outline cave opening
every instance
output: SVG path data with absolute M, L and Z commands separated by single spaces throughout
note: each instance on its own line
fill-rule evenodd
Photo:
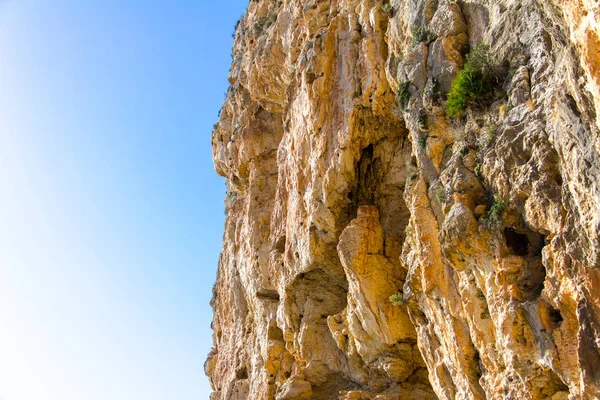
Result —
M 356 198 L 358 202 L 357 206 L 366 205 L 373 205 L 374 199 L 375 188 L 378 184 L 375 180 L 377 174 L 375 170 L 374 160 L 374 148 L 373 144 L 370 144 L 362 150 L 360 158 L 357 165 L 357 173 Z
M 556 326 L 560 325 L 560 324 L 563 320 L 563 319 L 562 315 L 558 309 L 556 309 L 552 308 L 549 313 L 549 320 Z
M 511 254 L 521 257 L 527 260 L 527 268 L 523 273 L 523 277 L 519 283 L 521 289 L 527 298 L 536 298 L 540 296 L 544 288 L 544 283 L 546 276 L 546 270 L 542 260 L 542 250 L 545 244 L 545 237 L 541 234 L 525 227 L 518 228 L 512 227 L 505 227 L 503 234 L 507 248 Z
M 243 366 L 236 371 L 236 379 L 240 380 L 247 379 L 248 379 L 248 375 L 247 368 L 244 366 Z
M 529 252 L 530 243 L 527 235 L 516 232 L 513 228 L 509 227 L 504 229 L 504 236 L 506 243 L 508 247 L 515 255 L 522 256 L 527 256 Z

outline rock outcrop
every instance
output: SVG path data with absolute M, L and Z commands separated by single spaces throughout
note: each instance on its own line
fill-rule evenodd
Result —
M 215 168 L 227 181 L 225 236 L 212 303 L 214 310 L 214 348 L 204 366 L 213 388 L 212 400 L 271 399 L 380 399 L 600 399 L 600 118 L 600 6 L 594 0 L 282 0 L 252 0 L 236 28 L 229 88 L 212 140 Z M 485 103 L 472 104 L 461 117 L 449 118 L 444 105 L 454 78 L 464 67 L 466 54 L 479 43 L 486 43 L 499 71 L 497 85 Z

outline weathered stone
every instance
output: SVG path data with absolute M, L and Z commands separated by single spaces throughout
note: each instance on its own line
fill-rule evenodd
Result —
M 408 81 L 417 88 L 417 91 L 425 87 L 425 84 L 427 80 L 427 62 L 428 48 L 427 44 L 421 42 L 411 49 L 404 59 L 402 59 L 398 68 L 398 78 L 399 82 L 403 82 Z
M 293 400 L 310 399 L 312 396 L 312 388 L 310 383 L 302 379 L 296 378 L 292 378 L 285 382 L 282 386 L 280 392 L 276 397 L 276 400 Z
M 460 7 L 457 3 L 450 3 L 439 7 L 435 13 L 429 25 L 432 32 L 437 36 L 442 36 L 446 37 L 461 34 L 465 34 L 468 32 L 466 23 Z
M 225 236 L 213 298 L 214 347 L 204 366 L 217 400 L 268 399 L 524 399 L 600 399 L 600 147 L 599 8 L 594 0 L 507 1 L 391 0 L 391 12 L 377 0 L 251 1 L 236 31 L 229 90 L 212 138 L 215 169 L 227 179 Z M 445 115 L 444 100 L 468 50 L 481 41 L 490 46 L 490 55 L 508 71 L 487 102 L 468 109 L 462 119 L 452 120 Z M 398 87 L 408 80 L 410 96 L 403 111 L 395 103 Z M 435 39 L 413 44 L 412 27 L 431 30 Z

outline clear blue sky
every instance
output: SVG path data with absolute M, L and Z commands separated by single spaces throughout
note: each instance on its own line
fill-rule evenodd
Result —
M 0 0 L 0 400 L 180 400 L 207 399 L 210 391 L 202 366 L 211 344 L 209 301 L 222 239 L 224 183 L 213 171 L 209 138 L 227 87 L 233 27 L 247 5 L 247 0 L 208 1 L 68 0 Z

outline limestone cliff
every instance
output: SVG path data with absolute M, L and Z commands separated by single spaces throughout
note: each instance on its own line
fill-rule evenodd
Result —
M 214 348 L 204 365 L 214 390 L 211 399 L 379 399 L 600 399 L 600 94 L 600 7 L 595 0 L 253 0 L 236 27 L 229 89 L 212 138 L 215 170 L 227 179 L 225 236 L 212 303 L 214 310 Z M 449 117 L 446 98 L 470 51 L 486 43 L 495 68 L 495 85 L 484 101 L 471 102 L 459 116 Z

